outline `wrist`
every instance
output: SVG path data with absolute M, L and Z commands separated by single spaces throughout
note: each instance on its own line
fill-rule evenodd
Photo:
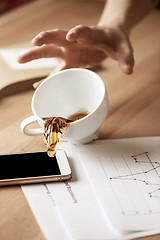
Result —
M 123 0 L 115 1 L 114 5 L 112 0 L 108 0 L 106 4 L 103 12 L 99 20 L 97 25 L 102 27 L 103 26 L 107 26 L 111 28 L 122 29 L 128 35 L 130 34 L 132 26 L 131 22 L 132 22 L 129 16 L 129 14 L 131 6 L 135 0 L 129 0 L 131 1 L 125 0 Z
M 105 22 L 102 20 L 101 20 L 97 23 L 97 27 L 104 30 L 105 32 L 105 29 L 112 29 L 126 33 L 125 34 L 125 35 L 129 36 L 131 30 L 125 23 L 114 19 L 113 21 L 109 19 L 107 20 L 105 20 Z

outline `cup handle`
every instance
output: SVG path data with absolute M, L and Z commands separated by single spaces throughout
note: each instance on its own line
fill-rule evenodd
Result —
M 27 118 L 22 121 L 21 126 L 21 130 L 24 134 L 33 136 L 35 135 L 39 135 L 44 133 L 44 129 L 42 128 L 32 129 L 28 129 L 27 126 L 35 122 L 37 122 L 36 118 L 35 116 L 31 116 Z

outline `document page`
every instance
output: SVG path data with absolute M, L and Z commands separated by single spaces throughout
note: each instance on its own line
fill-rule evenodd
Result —
M 72 170 L 73 174 L 72 179 L 68 181 L 43 184 L 27 185 L 22 187 L 23 191 L 38 222 L 47 240 L 51 240 L 55 239 L 62 240 L 66 239 L 83 240 L 90 239 L 94 240 L 109 239 L 119 239 L 119 232 L 113 228 L 104 212 L 96 198 L 94 191 L 93 191 L 87 176 L 83 167 L 81 161 L 79 161 L 79 156 L 78 151 L 76 146 L 66 143 L 61 143 L 57 146 L 66 151 Z
M 114 227 L 125 230 L 156 230 L 160 229 L 160 150 L 160 138 L 157 137 L 153 138 L 146 138 L 111 140 L 96 141 L 90 144 L 78 146 L 81 160 L 85 167 L 93 187 L 102 205 L 105 212 L 110 219 Z
M 42 184 L 24 185 L 22 188 L 35 217 L 47 240 L 57 239 L 60 240 L 68 239 L 75 240 L 110 240 L 114 239 L 121 240 L 131 239 L 160 233 L 160 226 L 159 219 L 160 215 L 159 192 L 159 177 L 158 179 L 160 158 L 159 154 L 160 144 L 160 138 L 151 138 L 147 139 L 128 139 L 95 141 L 89 144 L 83 145 L 73 145 L 66 142 L 58 143 L 58 148 L 66 151 L 73 173 L 72 179 L 67 181 Z

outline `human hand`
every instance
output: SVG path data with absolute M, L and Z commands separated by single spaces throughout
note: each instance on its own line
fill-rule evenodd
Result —
M 40 58 L 53 57 L 61 58 L 62 62 L 56 67 L 52 73 L 65 69 L 74 67 L 78 67 L 93 66 L 98 65 L 107 57 L 117 60 L 122 71 L 127 74 L 131 74 L 133 70 L 134 61 L 132 48 L 128 37 L 126 33 L 122 29 L 118 28 L 101 27 L 97 26 L 89 27 L 79 25 L 68 31 L 64 31 L 58 29 L 47 31 L 42 32 L 35 37 L 32 41 L 33 44 L 40 47 L 32 50 L 19 57 L 18 62 L 23 63 L 36 59 Z M 34 88 L 37 88 L 41 81 L 34 84 Z

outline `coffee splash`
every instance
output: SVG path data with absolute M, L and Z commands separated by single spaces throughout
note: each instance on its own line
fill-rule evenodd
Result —
M 60 117 L 44 118 L 43 117 L 44 123 L 44 138 L 48 149 L 47 152 L 50 157 L 54 157 L 55 153 L 56 153 L 55 148 L 57 143 L 60 142 L 67 130 L 70 125 L 71 124 L 75 121 L 80 119 L 86 116 L 90 112 L 86 111 L 80 111 L 70 116 L 68 119 Z

